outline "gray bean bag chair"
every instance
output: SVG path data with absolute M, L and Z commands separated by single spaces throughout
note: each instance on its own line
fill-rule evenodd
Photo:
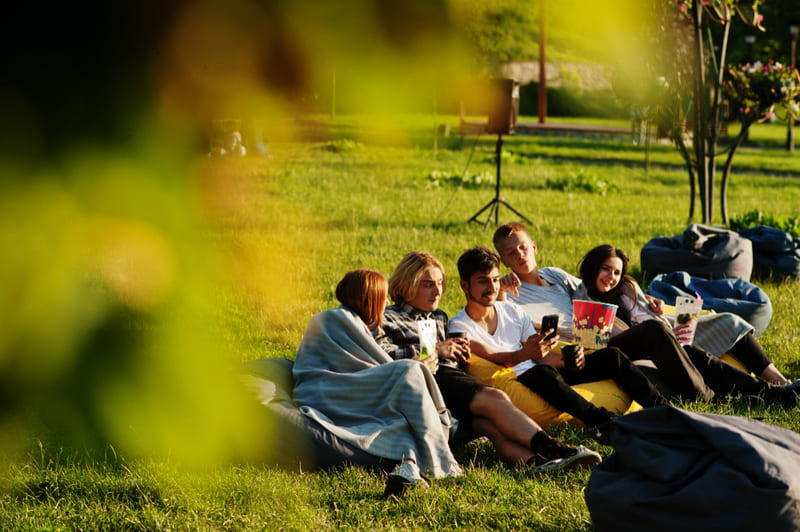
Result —
M 293 381 L 292 371 L 293 361 L 285 358 L 267 358 L 247 362 L 245 382 L 263 407 L 263 426 L 265 445 L 261 460 L 289 469 L 308 471 L 318 469 L 325 469 L 350 464 L 389 471 L 395 463 L 367 453 L 339 438 L 314 421 L 303 415 L 292 399 Z
M 685 271 L 695 276 L 710 279 L 738 278 L 749 282 L 752 273 L 753 265 L 753 251 L 751 242 L 735 232 L 692 223 L 683 234 L 672 237 L 660 237 L 652 239 L 643 246 L 640 253 L 641 266 L 647 281 L 657 274 L 678 271 Z
M 788 277 L 800 280 L 800 238 L 794 238 L 788 233 L 773 227 L 763 225 L 739 231 L 739 234 L 751 241 L 753 249 L 754 273 L 758 278 L 776 278 L 780 279 Z
M 695 413 L 667 406 L 641 410 L 613 420 L 608 437 L 615 452 L 594 468 L 584 494 L 596 532 L 671 532 L 800 531 L 800 435 L 792 431 L 743 417 Z

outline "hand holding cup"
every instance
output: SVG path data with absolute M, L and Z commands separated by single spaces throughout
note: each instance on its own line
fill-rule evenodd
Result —
M 578 371 L 583 365 L 583 351 L 579 344 L 569 344 L 561 347 L 561 354 L 565 369 L 569 371 Z

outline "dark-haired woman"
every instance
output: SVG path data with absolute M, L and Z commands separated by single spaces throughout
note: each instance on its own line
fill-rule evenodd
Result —
M 627 274 L 629 259 L 627 252 L 606 244 L 594 248 L 585 255 L 580 264 L 580 273 L 583 283 L 583 289 L 575 298 L 580 298 L 584 293 L 593 299 L 618 305 L 618 316 L 627 326 L 634 326 L 649 320 L 659 320 L 669 324 L 664 314 L 663 301 L 654 298 L 646 299 L 644 293 L 634 279 Z M 785 385 L 787 380 L 774 365 L 753 335 L 753 327 L 742 318 L 732 313 L 704 314 L 697 318 L 695 336 L 693 345 L 716 356 L 729 353 L 743 364 L 747 370 L 772 384 Z M 678 324 L 674 330 L 680 336 L 681 328 L 689 326 Z

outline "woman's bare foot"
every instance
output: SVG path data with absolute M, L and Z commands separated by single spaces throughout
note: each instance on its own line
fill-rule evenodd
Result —
M 773 364 L 769 364 L 758 377 L 772 384 L 779 385 L 783 385 L 787 384 L 787 380 Z

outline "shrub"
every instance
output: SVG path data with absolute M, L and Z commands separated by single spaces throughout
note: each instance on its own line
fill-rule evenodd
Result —
M 609 192 L 617 191 L 618 187 L 594 176 L 587 175 L 586 171 L 582 169 L 568 176 L 554 179 L 547 178 L 545 188 L 567 192 L 578 191 L 583 191 L 591 193 L 597 193 L 604 196 Z
M 363 144 L 360 143 L 351 139 L 339 139 L 328 142 L 322 146 L 322 149 L 336 153 L 349 153 L 363 149 Z
M 440 187 L 446 185 L 452 185 L 459 186 L 463 188 L 470 188 L 474 189 L 493 185 L 494 181 L 494 176 L 489 170 L 478 174 L 460 174 L 455 172 L 435 170 L 426 176 L 429 186 L 436 187 Z
M 510 151 L 502 150 L 501 153 L 501 162 L 503 165 L 508 164 L 520 164 L 524 165 L 528 163 L 529 160 L 526 156 L 511 152 Z M 484 161 L 496 164 L 496 153 L 485 155 Z
M 769 215 L 764 215 L 761 211 L 756 209 L 743 214 L 734 216 L 729 223 L 731 230 L 738 231 L 761 225 L 771 226 L 786 232 L 796 238 L 800 237 L 800 217 L 776 217 Z

